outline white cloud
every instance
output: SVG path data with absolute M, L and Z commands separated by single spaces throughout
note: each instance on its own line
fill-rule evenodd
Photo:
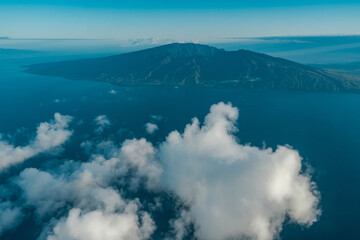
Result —
M 193 220 L 191 217 L 190 213 L 186 210 L 182 209 L 178 218 L 169 221 L 173 229 L 174 235 L 173 239 L 174 238 L 176 240 L 182 240 L 188 234 L 189 228 Z
M 36 211 L 40 217 L 58 210 L 60 208 L 65 206 L 67 201 L 73 198 L 72 192 L 70 191 L 70 187 L 64 179 L 57 179 L 49 173 L 33 168 L 28 168 L 21 172 L 16 182 L 23 190 L 23 196 L 26 201 L 26 204 L 36 207 Z
M 139 200 L 128 200 L 123 198 L 120 193 L 118 187 L 123 191 L 128 189 L 135 192 L 140 185 L 151 191 L 158 187 L 161 169 L 156 160 L 156 149 L 144 139 L 130 139 L 119 145 L 107 140 L 96 143 L 85 144 L 90 152 L 90 158 L 88 162 L 74 161 L 67 161 L 59 167 L 45 171 L 33 168 L 24 169 L 12 182 L 19 186 L 22 192 L 18 203 L 4 202 L 0 204 L 0 234 L 5 231 L 16 226 L 22 219 L 21 208 L 33 207 L 37 217 L 40 221 L 46 220 L 43 226 L 43 231 L 39 239 L 119 239 L 132 239 L 137 240 L 148 239 L 156 228 L 155 223 L 147 212 L 143 210 Z M 55 113 L 55 120 L 49 123 L 41 123 L 38 128 L 36 137 L 27 148 L 33 153 L 37 149 L 50 149 L 62 143 L 71 135 L 71 131 L 65 129 L 72 118 Z M 0 197 L 6 200 L 8 196 L 4 191 Z
M 9 197 L 0 195 L 1 199 L 6 202 L 0 204 L 0 215 L 9 223 L 0 229 L 0 233 L 15 226 L 21 219 L 21 208 L 34 208 L 37 220 L 44 223 L 42 234 L 39 239 L 58 240 L 106 239 L 146 240 L 154 233 L 156 226 L 151 217 L 155 202 L 143 204 L 142 199 L 127 199 L 123 196 L 132 196 L 142 190 L 155 195 L 162 191 L 170 191 L 181 199 L 179 206 L 186 206 L 177 213 L 177 218 L 169 220 L 172 230 L 164 235 L 177 240 L 183 239 L 195 230 L 195 235 L 200 239 L 219 239 L 243 238 L 261 240 L 271 240 L 278 236 L 286 219 L 304 226 L 309 226 L 318 219 L 320 212 L 318 207 L 319 197 L 315 184 L 311 180 L 310 175 L 302 171 L 302 160 L 297 151 L 288 146 L 279 146 L 275 149 L 265 149 L 239 144 L 234 134 L 237 130 L 235 123 L 238 117 L 238 110 L 229 104 L 220 103 L 212 106 L 202 125 L 196 117 L 185 128 L 183 133 L 172 131 L 158 149 L 145 139 L 131 139 L 119 144 L 109 140 L 94 142 L 90 140 L 82 144 L 90 156 L 88 161 L 65 161 L 63 165 L 52 169 L 44 170 L 27 168 L 11 181 L 23 190 L 16 204 L 7 202 Z M 37 135 L 28 146 L 19 147 L 23 153 L 27 149 L 51 149 L 62 144 L 72 134 L 67 128 L 71 117 L 55 114 L 55 120 L 49 123 L 41 123 L 37 130 Z M 15 152 L 13 145 L 10 149 Z
M 137 189 L 141 181 L 143 181 L 148 190 L 152 190 L 157 188 L 162 171 L 160 166 L 156 159 L 156 149 L 147 140 L 143 138 L 141 139 L 133 139 L 124 141 L 122 145 L 119 147 L 110 141 L 103 141 L 96 145 L 96 150 L 93 150 L 92 161 L 82 165 L 95 175 L 102 174 L 110 175 L 114 178 L 127 175 L 131 171 L 133 175 L 129 176 L 130 187 L 133 191 Z M 105 179 L 105 176 L 97 176 L 96 179 Z
M 144 139 L 132 139 L 124 142 L 121 146 L 116 146 L 112 141 L 103 141 L 98 144 L 93 144 L 95 149 L 90 148 L 93 152 L 88 162 L 81 162 L 69 161 L 57 169 L 52 169 L 50 173 L 33 168 L 27 168 L 21 172 L 15 182 L 23 191 L 22 198 L 26 206 L 33 206 L 39 219 L 53 218 L 45 227 L 41 239 L 55 240 L 60 239 L 80 240 L 85 239 L 132 239 L 137 240 L 148 239 L 154 231 L 156 227 L 154 222 L 146 211 L 140 210 L 141 204 L 137 199 L 133 200 L 124 200 L 116 187 L 128 188 L 135 191 L 142 181 L 148 190 L 158 188 L 161 169 L 155 161 L 156 149 Z M 124 178 L 128 178 L 129 184 L 124 183 Z
M 22 218 L 22 214 L 20 209 L 12 204 L 11 202 L 0 202 L 0 237 L 2 233 L 8 229 L 15 227 L 21 220 Z
M 149 115 L 152 120 L 156 121 L 160 122 L 158 121 L 166 120 L 166 117 L 162 115 L 151 114 Z
M 72 119 L 70 116 L 65 116 L 55 112 L 54 118 L 56 118 L 50 122 L 44 122 L 39 125 L 37 129 L 36 136 L 28 145 L 24 146 L 15 146 L 4 140 L 0 141 L 0 171 L 1 171 L 13 165 L 22 163 L 24 161 L 41 153 L 50 151 L 60 146 L 66 142 L 70 137 L 73 132 L 67 129 L 69 124 Z
M 242 145 L 237 142 L 233 134 L 237 130 L 234 124 L 238 117 L 238 110 L 229 104 L 219 103 L 211 107 L 210 112 L 206 117 L 204 125 L 200 126 L 199 120 L 194 118 L 191 124 L 186 125 L 183 135 L 176 131 L 169 134 L 166 141 L 161 146 L 159 152 L 161 162 L 164 168 L 162 183 L 181 197 L 190 207 L 190 212 L 199 228 L 196 233 L 200 239 L 224 239 L 242 237 L 248 237 L 259 240 L 269 240 L 275 238 L 281 230 L 286 215 L 294 222 L 306 226 L 310 225 L 317 220 L 320 213 L 318 207 L 319 197 L 315 185 L 311 180 L 309 176 L 301 171 L 302 160 L 297 151 L 287 146 L 280 146 L 274 151 L 270 149 L 261 149 L 247 145 Z
M 19 176 L 16 182 L 23 190 L 23 198 L 26 202 L 27 205 L 34 206 L 37 214 L 40 217 L 45 217 L 59 211 L 59 209 L 66 207 L 69 203 L 83 209 L 90 210 L 99 208 L 108 212 L 112 212 L 126 205 L 125 203 L 116 190 L 108 186 L 110 182 L 105 179 L 97 179 L 96 177 L 100 178 L 102 175 L 95 176 L 90 172 L 88 170 L 87 166 L 78 165 L 73 168 L 79 167 L 80 169 L 70 174 L 70 176 L 62 175 L 53 175 L 47 172 L 32 168 L 25 169 Z M 103 170 L 99 168 L 99 171 Z
M 88 239 L 122 239 L 126 240 L 131 239 L 137 240 L 148 239 L 156 228 L 155 224 L 148 213 L 138 209 L 142 206 L 138 200 L 130 200 L 123 199 L 115 187 L 122 184 L 122 178 L 128 174 L 130 167 L 135 172 L 132 178 L 138 185 L 141 177 L 145 177 L 144 182 L 148 181 L 149 186 L 158 185 L 157 182 L 152 182 L 151 177 L 159 177 L 161 172 L 157 172 L 156 166 L 151 167 L 149 161 L 154 156 L 154 150 L 151 145 L 144 140 L 127 140 L 120 149 L 115 149 L 107 143 L 107 154 L 114 156 L 106 160 L 104 155 L 98 154 L 92 156 L 92 161 L 83 163 L 77 162 L 67 162 L 61 168 L 66 170 L 63 174 L 60 170 L 52 170 L 55 174 L 32 168 L 25 169 L 15 182 L 23 189 L 23 197 L 26 205 L 34 207 L 38 217 L 43 220 L 54 215 L 48 226 L 44 226 L 44 230 L 42 238 L 50 240 L 65 239 L 77 240 Z M 55 217 L 68 208 L 69 209 L 66 215 Z
M 84 212 L 77 208 L 71 209 L 68 216 L 66 219 L 62 219 L 54 228 L 54 234 L 46 238 L 49 240 L 124 240 L 137 240 L 148 239 L 155 229 L 154 223 L 147 213 L 144 213 L 141 218 L 141 225 L 139 222 L 139 218 L 136 212 L 138 207 L 134 204 L 128 204 L 123 213 L 106 213 L 102 211 L 96 210 L 88 212 Z
M 151 38 L 144 38 L 130 39 L 128 40 L 130 44 L 131 45 L 135 46 L 150 45 L 160 45 L 172 43 L 174 42 L 174 40 L 168 39 L 161 39 L 153 37 L 149 37 Z
M 136 188 L 139 180 L 145 178 L 146 180 L 146 187 L 149 189 L 155 189 L 158 185 L 162 171 L 161 167 L 156 159 L 156 149 L 148 142 L 143 138 L 139 140 L 134 139 L 132 140 L 126 140 L 123 144 L 121 150 L 121 159 L 124 159 L 130 168 L 136 170 L 134 174 L 133 182 L 134 186 L 132 188 Z
M 105 128 L 111 125 L 111 123 L 107 116 L 105 115 L 101 115 L 97 117 L 94 120 L 94 121 L 97 126 L 97 129 L 94 131 L 99 134 L 103 132 Z
M 90 161 L 81 163 L 79 162 L 68 162 L 62 167 L 66 169 L 69 168 L 65 175 L 60 174 L 55 175 L 33 168 L 28 168 L 21 172 L 16 182 L 24 191 L 23 196 L 29 205 L 35 206 L 38 215 L 43 216 L 65 206 L 66 202 L 77 202 L 81 206 L 88 206 L 92 203 L 98 203 L 108 209 L 114 210 L 120 201 L 116 192 L 112 187 L 113 184 L 118 185 L 121 178 L 127 176 L 129 179 L 131 189 L 136 190 L 142 181 L 149 190 L 155 189 L 158 186 L 161 173 L 161 168 L 155 159 L 156 151 L 152 145 L 144 139 L 127 140 L 119 147 L 108 141 L 104 141 L 98 144 L 94 154 L 91 157 Z M 128 176 L 130 170 L 133 176 Z M 52 192 L 47 190 L 52 188 Z
M 146 133 L 151 135 L 155 133 L 158 129 L 158 126 L 156 124 L 152 123 L 148 122 L 150 123 L 146 123 L 145 125 Z

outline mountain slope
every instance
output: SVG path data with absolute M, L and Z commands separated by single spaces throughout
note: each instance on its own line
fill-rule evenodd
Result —
M 37 64 L 27 66 L 26 73 L 61 77 L 71 79 L 104 81 L 119 85 L 158 85 L 212 87 L 232 87 L 278 89 L 284 89 L 318 91 L 355 91 L 360 90 L 360 81 L 347 76 L 330 72 L 279 58 L 275 58 L 267 55 L 245 50 L 227 51 L 204 45 L 188 43 L 184 44 L 176 43 L 139 51 L 106 57 L 90 59 Z

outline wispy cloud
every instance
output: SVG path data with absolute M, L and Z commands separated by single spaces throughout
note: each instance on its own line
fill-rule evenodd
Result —
M 149 115 L 152 120 L 155 121 L 159 122 L 161 121 L 165 121 L 166 119 L 166 117 L 162 115 L 158 114 L 152 114 L 150 115 Z
M 172 43 L 177 41 L 170 39 L 163 39 L 152 37 L 150 38 L 145 38 L 129 39 L 129 40 L 130 45 L 136 46 L 147 45 L 154 45 L 167 44 Z
M 5 202 L 0 202 L 0 236 L 5 231 L 12 228 L 16 227 L 21 221 L 23 217 L 23 215 L 20 208 L 18 207 L 13 203 L 9 201 Z
M 103 132 L 105 128 L 109 127 L 111 124 L 111 123 L 107 116 L 105 115 L 101 115 L 97 116 L 94 120 L 94 122 L 97 126 L 96 130 L 94 131 L 99 134 Z

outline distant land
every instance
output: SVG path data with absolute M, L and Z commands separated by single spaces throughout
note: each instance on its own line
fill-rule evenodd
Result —
M 230 42 L 214 43 L 215 47 L 223 48 L 229 50 L 247 49 L 252 51 L 264 53 L 269 55 L 286 59 L 304 64 L 333 64 L 357 62 L 360 62 L 360 35 L 336 36 L 298 36 L 288 37 L 284 36 L 280 37 L 239 38 L 232 38 Z
M 90 80 L 107 82 L 117 85 L 132 86 L 155 85 L 203 87 L 212 88 L 243 88 L 296 90 L 309 91 L 330 91 L 334 92 L 351 91 L 360 91 L 360 81 L 358 77 L 344 74 L 301 64 L 280 58 L 272 57 L 268 55 L 246 50 L 229 51 L 205 45 L 189 43 L 175 43 L 161 46 L 133 52 L 106 57 L 35 64 L 26 66 L 25 72 L 33 74 L 59 77 L 77 80 Z

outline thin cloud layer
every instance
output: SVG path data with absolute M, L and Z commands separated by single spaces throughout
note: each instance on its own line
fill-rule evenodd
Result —
M 320 214 L 318 207 L 319 197 L 315 184 L 311 180 L 309 175 L 302 172 L 302 160 L 298 152 L 287 146 L 280 146 L 276 149 L 261 149 L 247 145 L 242 145 L 237 142 L 233 134 L 237 130 L 235 123 L 238 117 L 238 110 L 229 104 L 219 103 L 211 107 L 210 112 L 205 119 L 204 125 L 201 126 L 198 119 L 194 118 L 191 124 L 188 124 L 182 134 L 177 131 L 171 132 L 160 148 L 159 153 L 161 162 L 164 168 L 162 184 L 177 194 L 190 206 L 190 212 L 198 226 L 197 235 L 200 239 L 226 239 L 246 237 L 259 240 L 270 240 L 278 236 L 287 215 L 292 222 L 307 226 L 317 221 Z
M 0 141 L 0 171 L 4 170 L 13 165 L 19 164 L 30 158 L 35 156 L 41 153 L 47 152 L 62 145 L 69 139 L 72 134 L 72 131 L 68 130 L 68 126 L 73 117 L 61 115 L 60 113 L 55 113 L 53 121 L 40 123 L 37 129 L 36 136 L 28 145 L 24 146 L 15 146 L 4 140 Z

